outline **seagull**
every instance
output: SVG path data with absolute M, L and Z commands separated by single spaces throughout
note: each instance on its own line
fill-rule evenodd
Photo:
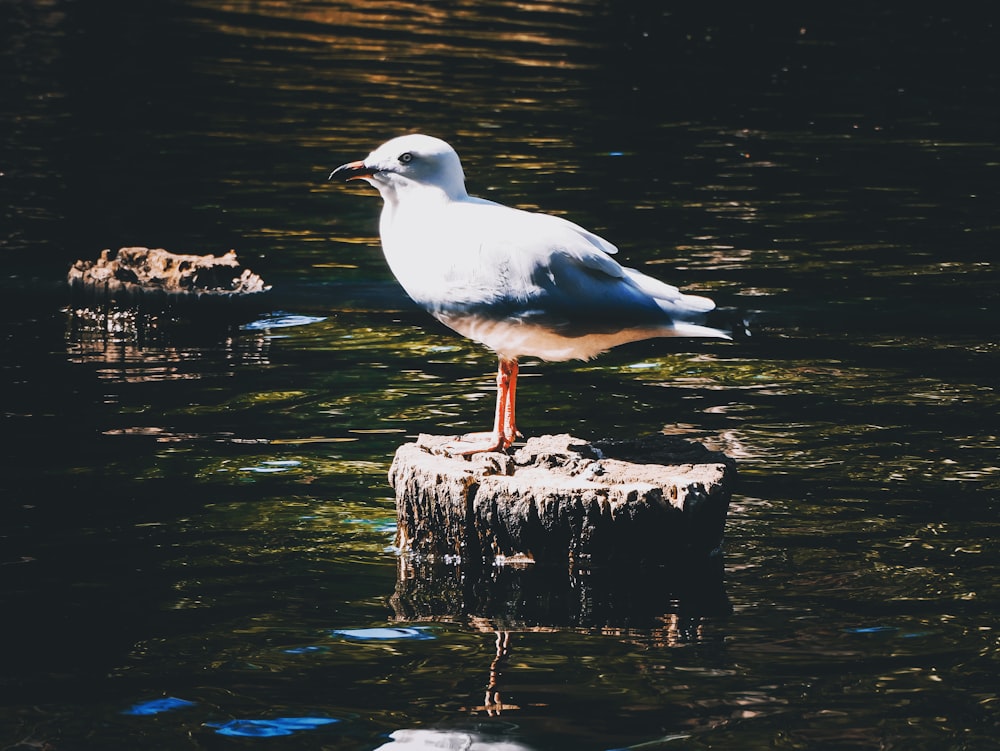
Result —
M 716 307 L 712 299 L 688 293 L 614 261 L 615 245 L 565 218 L 517 209 L 467 194 L 463 167 L 455 149 L 444 140 L 423 134 L 408 134 L 388 140 L 362 160 L 346 163 L 332 171 L 328 180 L 343 182 L 363 180 L 378 190 L 384 202 L 379 224 L 381 244 L 388 266 L 407 294 L 432 316 L 461 335 L 485 345 L 498 355 L 496 412 L 492 432 L 467 434 L 448 446 L 449 453 L 462 456 L 508 449 L 519 435 L 515 421 L 515 400 L 519 358 L 529 356 L 548 361 L 587 360 L 618 345 L 656 337 L 708 337 L 730 339 L 728 332 L 705 325 L 705 315 Z

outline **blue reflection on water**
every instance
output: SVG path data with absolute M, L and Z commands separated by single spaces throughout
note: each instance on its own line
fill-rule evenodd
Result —
M 223 723 L 212 722 L 204 723 L 206 727 L 215 728 L 216 734 L 239 737 L 264 737 L 287 736 L 299 732 L 339 722 L 339 719 L 323 717 L 287 717 L 270 719 L 238 719 Z
M 902 638 L 918 638 L 930 635 L 932 631 L 901 632 L 900 628 L 892 626 L 871 626 L 865 627 L 848 628 L 844 629 L 845 633 L 854 634 L 880 634 L 897 633 Z
M 867 627 L 861 627 L 844 629 L 847 633 L 860 634 L 869 634 L 894 632 L 898 630 L 896 627 L 886 626 L 871 626 Z
M 128 709 L 123 711 L 122 714 L 140 716 L 147 716 L 188 707 L 195 706 L 197 703 L 174 697 L 165 697 L 133 705 Z
M 281 312 L 277 312 L 243 325 L 241 329 L 251 331 L 307 325 L 321 322 L 327 319 L 325 317 L 320 317 L 304 315 L 298 315 Z
M 306 654 L 318 652 L 328 651 L 327 647 L 316 645 L 308 645 L 308 646 L 289 648 L 282 650 L 285 654 Z
M 247 466 L 239 467 L 240 471 L 246 471 L 261 474 L 277 473 L 286 471 L 296 467 L 301 466 L 302 462 L 297 460 L 266 460 L 255 466 Z
M 330 631 L 332 636 L 339 636 L 349 640 L 360 641 L 416 640 L 428 640 L 436 638 L 424 627 L 382 627 L 378 628 L 346 629 Z

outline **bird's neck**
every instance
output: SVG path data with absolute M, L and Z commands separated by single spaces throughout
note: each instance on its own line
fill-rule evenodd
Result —
M 401 204 L 411 205 L 418 208 L 438 206 L 453 201 L 460 201 L 468 198 L 468 194 L 465 188 L 464 181 L 459 180 L 442 184 L 428 184 L 397 178 L 382 182 L 371 181 L 378 189 L 387 207 L 393 206 L 393 210 Z
M 388 227 L 408 223 L 408 220 L 420 220 L 442 209 L 452 202 L 468 197 L 463 188 L 462 195 L 457 197 L 437 186 L 428 186 L 409 183 L 389 185 L 379 189 L 384 202 L 381 220 L 383 235 Z

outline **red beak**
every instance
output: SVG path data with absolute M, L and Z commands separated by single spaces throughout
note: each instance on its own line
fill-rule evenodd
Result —
M 331 172 L 327 180 L 336 180 L 342 182 L 369 177 L 375 174 L 377 170 L 368 166 L 362 161 L 356 161 L 342 165 Z

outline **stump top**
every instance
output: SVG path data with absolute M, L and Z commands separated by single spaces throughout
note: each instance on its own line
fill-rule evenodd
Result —
M 703 446 L 672 436 L 660 435 L 627 441 L 595 441 L 590 443 L 567 434 L 549 435 L 532 438 L 512 454 L 487 452 L 467 457 L 452 457 L 444 447 L 454 438 L 421 434 L 416 442 L 402 446 L 397 452 L 396 463 L 429 478 L 464 478 L 471 483 L 502 484 L 508 492 L 523 495 L 561 495 L 586 492 L 593 493 L 615 488 L 617 497 L 628 497 L 630 489 L 642 495 L 653 488 L 663 488 L 665 499 L 678 508 L 682 508 L 689 489 L 695 487 L 707 489 L 723 485 L 734 466 L 733 461 L 721 453 L 710 451 Z

